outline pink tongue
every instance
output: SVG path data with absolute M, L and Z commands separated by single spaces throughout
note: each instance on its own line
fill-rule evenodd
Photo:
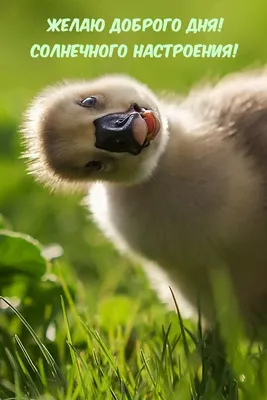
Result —
M 145 121 L 142 117 L 138 117 L 140 118 L 135 118 L 133 122 L 133 126 L 132 129 L 134 138 L 138 144 L 143 145 L 147 136 L 148 129 L 147 125 Z

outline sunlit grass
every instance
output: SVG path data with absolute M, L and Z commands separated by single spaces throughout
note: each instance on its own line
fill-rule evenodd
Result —
M 198 324 L 194 325 L 183 319 L 175 299 L 176 312 L 163 313 L 159 321 L 156 313 L 150 315 L 150 324 L 145 323 L 145 316 L 140 308 L 133 324 L 130 314 L 123 325 L 98 324 L 97 319 L 88 319 L 85 314 L 79 312 L 66 283 L 59 271 L 59 277 L 63 285 L 64 297 L 61 296 L 61 318 L 53 340 L 60 347 L 65 347 L 57 361 L 22 315 L 8 300 L 1 298 L 3 302 L 26 329 L 34 344 L 28 350 L 18 335 L 14 335 L 13 347 L 6 346 L 5 351 L 14 377 L 10 381 L 0 376 L 0 398 L 31 399 L 57 399 L 61 400 L 88 399 L 118 399 L 137 400 L 152 399 L 169 400 L 181 399 L 204 400 L 229 399 L 262 400 L 267 396 L 266 378 L 267 374 L 267 360 L 265 352 L 262 347 L 252 346 L 241 333 L 236 341 L 236 331 L 242 332 L 239 316 L 233 310 L 225 307 L 225 301 L 220 312 L 230 315 L 234 325 L 229 329 L 223 330 L 224 346 L 217 332 L 204 332 L 200 313 Z M 57 342 L 57 336 L 63 339 Z

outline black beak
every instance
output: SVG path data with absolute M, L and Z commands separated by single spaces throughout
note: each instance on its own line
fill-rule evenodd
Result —
M 96 141 L 95 142 L 95 147 L 101 149 L 111 152 L 121 153 L 122 152 L 127 152 L 134 155 L 138 155 L 141 151 L 148 144 L 141 145 L 136 141 L 133 135 L 133 123 L 135 119 L 140 117 L 138 112 L 128 112 L 124 113 L 119 113 L 109 114 L 95 120 L 94 119 Z

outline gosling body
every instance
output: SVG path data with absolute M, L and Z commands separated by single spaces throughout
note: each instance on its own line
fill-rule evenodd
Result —
M 141 261 L 149 277 L 160 291 L 160 295 L 164 300 L 169 292 L 168 284 L 173 286 L 178 296 L 182 295 L 194 309 L 200 299 L 202 312 L 207 321 L 213 321 L 214 303 L 211 282 L 211 273 L 222 268 L 229 274 L 241 313 L 249 326 L 264 326 L 267 309 L 267 214 L 266 210 L 267 190 L 266 174 L 267 160 L 267 71 L 261 70 L 232 75 L 213 85 L 193 90 L 183 99 L 160 99 L 144 85 L 130 78 L 122 76 L 108 76 L 87 82 L 71 83 L 49 89 L 36 98 L 26 114 L 23 131 L 30 171 L 39 181 L 56 188 L 64 185 L 71 188 L 79 186 L 88 187 L 89 192 L 86 201 L 93 215 L 94 220 L 107 237 L 122 251 Z M 159 134 L 138 156 L 126 153 L 111 153 L 94 147 L 96 131 L 92 121 L 107 114 L 125 111 L 134 103 L 155 111 L 160 124 Z M 93 110 L 85 110 L 76 103 L 83 98 L 92 95 L 96 97 L 98 104 Z M 101 160 L 105 170 L 89 171 L 84 168 L 88 160 Z

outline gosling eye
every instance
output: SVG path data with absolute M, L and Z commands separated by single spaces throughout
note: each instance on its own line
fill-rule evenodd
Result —
M 79 104 L 80 105 L 84 107 L 91 107 L 95 106 L 95 105 L 97 101 L 96 97 L 92 96 L 88 97 L 80 101 Z

